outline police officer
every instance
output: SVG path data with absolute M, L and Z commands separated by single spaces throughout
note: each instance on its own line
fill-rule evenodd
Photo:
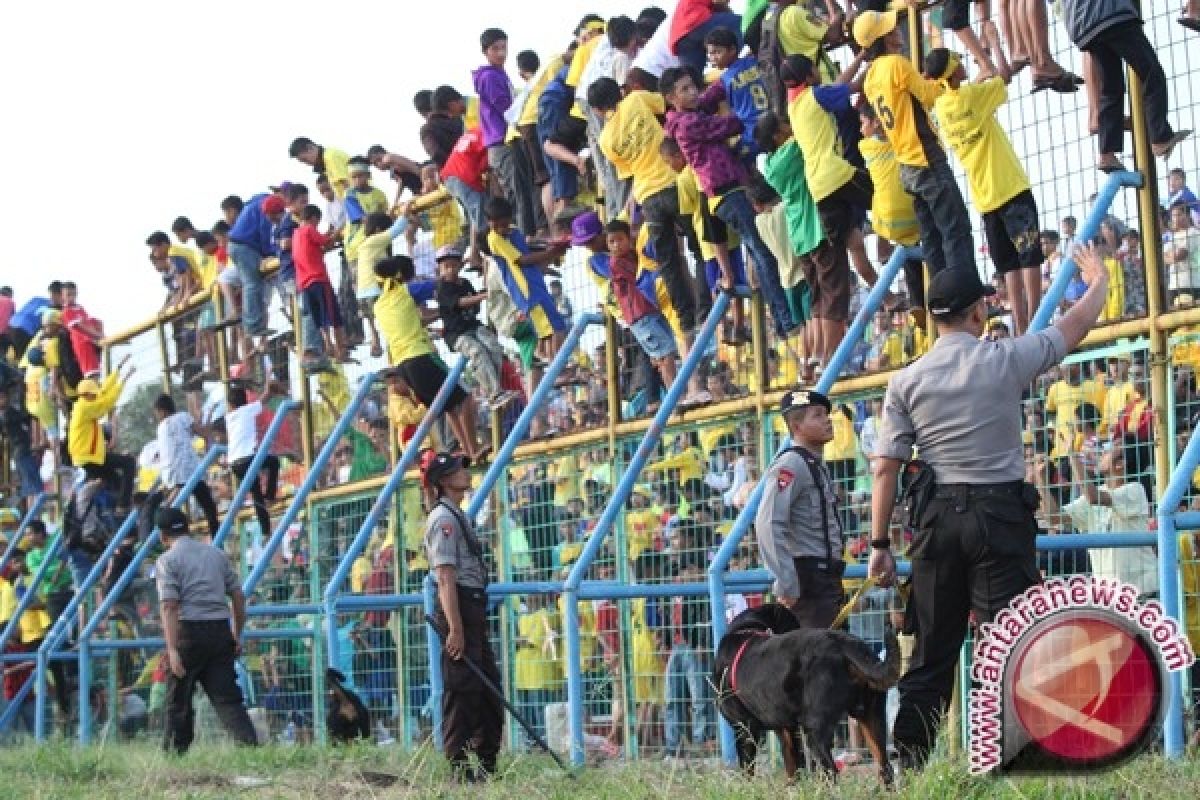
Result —
M 815 391 L 797 390 L 784 394 L 781 404 L 781 411 L 794 445 L 776 458 L 764 475 L 764 491 L 755 520 L 756 537 L 766 566 L 775 579 L 774 592 L 779 602 L 789 607 L 804 627 L 828 628 L 836 618 L 843 600 L 843 534 L 833 484 L 821 456 L 825 444 L 833 439 L 830 399 Z
M 169 667 L 167 688 L 164 750 L 182 754 L 190 747 L 194 734 L 193 694 L 197 683 L 203 687 L 220 721 L 239 744 L 258 745 L 256 733 L 247 712 L 235 672 L 235 658 L 241 653 L 240 638 L 245 622 L 245 598 L 228 557 L 219 549 L 191 538 L 187 516 L 175 507 L 158 510 L 157 523 L 166 552 L 157 560 L 157 585 Z M 233 602 L 232 624 L 227 596 Z
M 460 504 L 471 483 L 465 458 L 439 452 L 424 467 L 424 483 L 437 497 L 426 523 L 425 542 L 429 563 L 438 583 L 438 606 L 436 617 L 439 629 L 447 632 L 443 643 L 442 666 L 444 683 L 443 702 L 443 746 L 458 779 L 468 782 L 485 779 L 495 772 L 503 731 L 503 706 L 500 698 L 487 689 L 463 659 L 470 659 L 497 687 L 503 684 L 488 637 L 486 593 L 488 574 L 481 545 Z M 480 772 L 468 768 L 467 755 L 472 749 L 478 757 Z
M 940 720 L 952 697 L 955 667 L 972 610 L 980 622 L 988 621 L 1014 597 L 1039 580 L 1035 549 L 1037 492 L 1025 482 L 1020 403 L 1022 395 L 1038 375 L 1062 360 L 1081 341 L 1097 319 L 1106 299 L 1108 275 L 1100 257 L 1091 246 L 1080 250 L 1076 259 L 1088 288 L 1083 297 L 1050 328 L 1038 333 L 993 341 L 981 341 L 988 315 L 985 298 L 995 290 L 983 285 L 973 269 L 950 268 L 938 273 L 929 284 L 928 303 L 940 336 L 927 354 L 892 377 L 886 393 L 873 473 L 872 531 L 869 573 L 887 587 L 896 577 L 889 532 L 900 470 L 915 452 L 928 468 L 911 463 L 908 472 L 922 472 L 905 498 L 914 537 L 908 553 L 913 568 L 908 617 L 917 630 L 910 670 L 899 681 L 900 707 L 893 734 L 905 768 L 921 768 L 928 757 Z

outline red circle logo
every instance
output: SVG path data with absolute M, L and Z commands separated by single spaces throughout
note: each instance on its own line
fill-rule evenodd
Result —
M 1016 716 L 1032 742 L 1050 755 L 1065 762 L 1094 765 L 1119 760 L 1139 749 L 1155 724 L 1161 704 L 1162 690 L 1158 661 L 1146 642 L 1114 617 L 1089 614 L 1072 614 L 1035 627 L 1008 677 Z

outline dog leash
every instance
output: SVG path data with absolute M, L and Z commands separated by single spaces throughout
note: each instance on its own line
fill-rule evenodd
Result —
M 861 584 L 849 600 L 843 606 L 830 627 L 834 629 L 840 628 L 844 623 L 865 592 L 874 587 L 877 583 L 876 577 L 868 577 Z

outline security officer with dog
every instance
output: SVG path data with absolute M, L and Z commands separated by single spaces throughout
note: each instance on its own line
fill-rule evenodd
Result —
M 764 476 L 764 490 L 755 521 L 756 536 L 764 562 L 775 579 L 773 591 L 778 601 L 792 610 L 803 627 L 828 628 L 836 619 L 843 601 L 843 533 L 833 483 L 821 456 L 825 445 L 833 439 L 834 433 L 830 418 L 831 404 L 827 396 L 812 390 L 795 390 L 784 394 L 781 403 L 781 412 L 794 445 L 775 458 Z
M 1096 321 L 1106 299 L 1109 277 L 1099 254 L 1091 245 L 1078 251 L 1076 259 L 1088 288 L 1084 296 L 1049 329 L 1015 338 L 990 341 L 981 340 L 989 316 L 985 299 L 996 290 L 982 284 L 974 268 L 952 265 L 931 280 L 926 299 L 939 336 L 927 354 L 892 377 L 886 393 L 873 473 L 870 574 L 884 587 L 892 584 L 897 574 L 889 534 L 902 469 L 907 479 L 904 506 L 914 537 L 908 551 L 913 571 L 906 624 L 915 628 L 916 642 L 910 668 L 899 682 L 900 708 L 892 731 L 904 768 L 921 769 L 927 760 L 942 716 L 951 702 L 957 658 L 973 611 L 978 622 L 987 622 L 1015 596 L 1040 580 L 1035 551 L 1037 491 L 1024 482 L 1021 397 L 1037 376 L 1059 362 L 1079 344 Z
M 429 564 L 437 580 L 438 606 L 435 617 L 438 629 L 443 632 L 443 746 L 457 778 L 465 782 L 484 780 L 495 773 L 497 756 L 502 742 L 504 708 L 500 697 L 487 688 L 464 659 L 472 661 L 497 687 L 503 684 L 488 635 L 486 591 L 489 577 L 481 543 L 460 504 L 471 485 L 467 458 L 440 452 L 428 459 L 423 469 L 425 487 L 434 495 L 434 504 L 426 522 L 425 543 Z M 478 771 L 468 765 L 468 753 L 473 751 L 479 760 Z

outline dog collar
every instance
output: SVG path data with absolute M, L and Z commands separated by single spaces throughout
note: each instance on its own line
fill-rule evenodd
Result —
M 760 630 L 758 631 L 751 631 L 738 648 L 734 656 L 729 672 L 731 689 L 735 695 L 737 692 L 737 681 L 736 676 L 739 663 L 750 643 L 756 638 L 766 638 L 772 636 L 772 631 L 768 630 Z

